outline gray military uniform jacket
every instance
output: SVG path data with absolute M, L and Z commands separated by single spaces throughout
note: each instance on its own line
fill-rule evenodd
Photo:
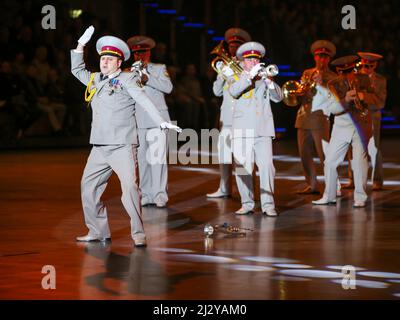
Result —
M 158 111 L 145 93 L 144 89 L 138 87 L 135 74 L 128 72 L 121 72 L 112 79 L 100 80 L 100 73 L 96 73 L 91 87 L 97 89 L 91 101 L 91 105 L 93 113 L 92 125 L 90 137 L 90 143 L 95 145 L 138 144 L 136 117 L 135 116 L 135 108 L 136 102 L 145 107 L 147 113 L 156 124 L 160 125 L 164 120 Z M 92 73 L 86 69 L 82 53 L 71 50 L 71 73 L 87 87 Z
M 218 75 L 216 79 L 213 84 L 213 93 L 218 97 L 223 97 L 223 101 L 220 110 L 220 119 L 221 127 L 232 127 L 232 116 L 233 108 L 235 103 L 235 99 L 230 95 L 228 88 L 228 84 L 222 76 Z
M 165 99 L 164 95 L 168 94 L 172 91 L 173 87 L 172 83 L 169 76 L 165 65 L 159 64 L 149 63 L 147 67 L 148 80 L 144 87 L 146 94 L 157 108 L 165 122 L 169 122 L 170 118 L 167 105 Z M 136 110 L 136 115 L 138 128 L 142 129 L 149 128 L 154 128 L 159 126 L 147 113 L 143 108 L 143 106 L 139 104 Z
M 237 138 L 260 137 L 264 136 L 269 137 L 275 137 L 275 130 L 273 116 L 270 104 L 270 100 L 276 102 L 280 102 L 283 98 L 282 89 L 275 83 L 273 83 L 273 88 L 268 87 L 264 80 L 258 80 L 253 84 L 245 71 L 239 77 L 235 76 L 228 79 L 230 83 L 229 90 L 230 95 L 235 99 L 233 111 L 233 138 Z

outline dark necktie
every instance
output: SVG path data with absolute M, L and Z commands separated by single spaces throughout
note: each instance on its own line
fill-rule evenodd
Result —
M 108 77 L 108 76 L 101 73 L 100 76 L 100 80 L 102 81 L 107 79 Z

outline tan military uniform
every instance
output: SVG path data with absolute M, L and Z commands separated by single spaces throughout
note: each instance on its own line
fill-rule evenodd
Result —
M 313 191 L 317 189 L 317 177 L 315 165 L 313 159 L 313 152 L 314 146 L 322 164 L 325 159 L 325 148 L 329 142 L 330 128 L 330 124 L 328 116 L 321 107 L 326 101 L 321 91 L 317 88 L 315 96 L 310 92 L 304 97 L 300 109 L 298 110 L 295 125 L 298 130 L 297 138 L 299 151 L 305 177 L 307 183 Z M 336 77 L 336 74 L 328 69 L 320 71 L 322 78 L 322 86 L 326 88 L 328 81 L 329 81 Z M 304 71 L 302 78 L 302 82 L 309 78 L 316 69 L 315 67 Z

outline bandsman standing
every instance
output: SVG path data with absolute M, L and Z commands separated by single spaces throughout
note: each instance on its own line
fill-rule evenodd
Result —
M 274 187 L 275 169 L 273 163 L 272 140 L 275 136 L 274 121 L 270 104 L 270 100 L 277 102 L 281 101 L 283 97 L 281 89 L 265 72 L 266 68 L 260 63 L 260 59 L 265 56 L 265 49 L 263 45 L 257 42 L 247 42 L 239 47 L 237 54 L 244 71 L 238 76 L 234 74 L 229 80 L 229 92 L 235 100 L 233 109 L 232 136 L 233 155 L 236 165 L 235 173 L 237 185 L 240 192 L 242 207 L 235 213 L 241 215 L 251 213 L 254 208 L 253 176 L 252 176 L 254 161 L 257 165 L 260 178 L 260 188 L 261 208 L 263 213 L 268 216 L 277 216 L 274 200 Z
M 326 108 L 327 102 L 327 83 L 337 75 L 329 69 L 329 62 L 336 52 L 336 47 L 332 42 L 325 40 L 317 40 L 311 46 L 310 50 L 314 57 L 315 67 L 304 71 L 301 80 L 303 84 L 315 82 L 317 84 L 309 89 L 300 97 L 301 105 L 297 113 L 295 125 L 297 129 L 297 139 L 299 152 L 305 177 L 307 184 L 306 188 L 297 192 L 300 194 L 319 194 L 316 169 L 313 159 L 313 150 L 315 149 L 322 165 L 324 163 L 325 157 L 325 150 L 329 141 L 330 129 L 329 113 Z
M 213 91 L 216 96 L 224 98 L 220 110 L 220 132 L 218 140 L 218 156 L 220 172 L 220 182 L 218 190 L 216 192 L 206 195 L 210 198 L 219 198 L 231 196 L 232 157 L 232 152 L 231 148 L 232 140 L 232 112 L 235 99 L 229 94 L 227 79 L 235 73 L 221 62 L 217 62 L 217 67 L 220 71 L 213 85 Z M 238 28 L 230 28 L 225 33 L 225 40 L 228 44 L 229 55 L 235 62 L 239 63 L 236 57 L 236 52 L 240 45 L 251 40 L 250 36 L 245 30 Z
M 149 116 L 144 107 L 139 104 L 136 110 L 136 116 L 138 128 L 139 143 L 138 154 L 139 165 L 140 187 L 142 193 L 141 206 L 153 204 L 160 208 L 165 207 L 168 200 L 167 187 L 168 178 L 167 155 L 167 130 L 162 130 L 156 122 Z M 127 41 L 132 53 L 135 61 L 132 67 L 132 71 L 138 73 L 141 77 L 141 83 L 146 94 L 157 108 L 164 121 L 170 121 L 170 117 L 164 95 L 172 92 L 173 86 L 164 64 L 156 64 L 151 62 L 151 49 L 155 47 L 156 43 L 152 38 L 138 35 L 130 38 Z
M 368 105 L 369 110 L 371 114 L 372 120 L 374 143 L 368 145 L 368 152 L 373 166 L 372 175 L 372 182 L 373 180 L 372 190 L 377 191 L 382 189 L 383 185 L 383 164 L 380 141 L 381 119 L 382 115 L 380 111 L 384 108 L 387 94 L 387 82 L 385 77 L 375 72 L 379 61 L 383 58 L 381 55 L 375 53 L 363 52 L 358 52 L 358 54 L 361 58 L 360 65 L 360 72 L 369 76 L 373 90 L 375 94 L 373 97 L 372 104 Z M 351 166 L 349 166 L 349 182 L 346 188 L 353 188 L 354 184 L 352 175 Z
M 373 100 L 373 91 L 369 77 L 367 75 L 353 72 L 359 57 L 354 55 L 336 59 L 332 63 L 336 68 L 339 75 L 328 83 L 328 87 L 332 93 L 332 103 L 329 109 L 335 116 L 333 128 L 329 145 L 327 151 L 324 168 L 325 182 L 325 190 L 322 198 L 311 202 L 316 205 L 327 205 L 336 203 L 337 168 L 344 158 L 350 146 L 352 147 L 352 158 L 351 162 L 355 180 L 354 201 L 353 207 L 365 207 L 367 198 L 366 188 L 367 184 L 368 166 L 368 156 L 367 147 L 372 134 L 372 121 L 368 106 Z

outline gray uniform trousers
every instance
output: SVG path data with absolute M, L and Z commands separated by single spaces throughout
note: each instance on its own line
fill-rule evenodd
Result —
M 325 160 L 324 172 L 325 178 L 325 187 L 324 196 L 330 201 L 336 200 L 337 179 L 338 177 L 337 168 L 344 159 L 349 148 L 351 145 L 353 152 L 353 158 L 351 161 L 351 165 L 353 170 L 355 187 L 354 194 L 354 201 L 367 201 L 367 196 L 366 191 L 368 172 L 368 154 L 364 147 L 357 130 L 354 125 L 350 127 L 343 127 L 334 124 L 329 145 L 327 149 L 327 154 Z
M 142 194 L 141 204 L 164 202 L 165 204 L 168 200 L 167 187 L 168 177 L 167 154 L 167 130 L 163 130 L 159 128 L 145 128 L 147 129 L 138 128 L 139 146 L 138 152 L 140 181 L 140 187 Z
M 221 130 L 218 139 L 218 156 L 220 172 L 220 183 L 219 187 L 220 191 L 226 194 L 231 194 L 232 165 L 232 126 L 224 126 Z
M 113 145 L 93 146 L 86 165 L 81 182 L 81 195 L 86 225 L 89 229 L 89 235 L 96 237 L 102 237 L 106 238 L 110 237 L 110 233 L 107 215 L 107 209 L 100 199 L 107 185 L 109 179 L 113 171 L 117 174 L 121 183 L 122 195 L 121 199 L 124 207 L 131 219 L 131 228 L 132 238 L 144 233 L 143 224 L 141 217 L 140 202 L 140 196 L 138 186 L 137 145 L 124 144 L 122 145 Z
M 223 79 L 221 75 L 219 75 L 213 84 L 213 91 L 216 97 L 223 97 L 223 101 L 220 110 L 220 123 L 221 129 L 218 141 L 218 155 L 220 174 L 220 183 L 219 188 L 222 193 L 227 194 L 231 194 L 232 165 L 232 152 L 231 148 L 232 140 L 232 109 L 235 103 L 235 99 L 230 94 L 228 90 L 228 83 Z
M 259 169 L 260 181 L 260 196 L 262 211 L 265 212 L 269 208 L 275 208 L 274 199 L 274 185 L 275 169 L 273 163 L 272 141 L 272 137 L 260 136 L 262 137 L 248 138 L 233 138 L 233 152 L 235 163 L 236 163 L 235 172 L 236 181 L 241 198 L 242 206 L 247 210 L 253 210 L 255 203 L 254 201 L 253 174 L 254 161 Z
M 371 111 L 373 131 L 374 143 L 375 143 L 376 153 L 371 152 L 371 145 L 368 146 L 368 152 L 371 158 L 371 162 L 375 164 L 373 171 L 373 176 L 372 178 L 374 183 L 383 184 L 383 161 L 382 157 L 380 136 L 381 124 L 381 111 L 379 110 L 377 111 Z M 376 159 L 372 159 L 373 156 Z
M 381 125 L 381 111 L 379 110 L 377 111 L 371 111 L 373 132 L 373 144 L 371 140 L 368 146 L 368 153 L 371 159 L 371 163 L 373 167 L 372 174 L 371 178 L 373 183 L 377 183 L 379 185 L 383 185 L 383 161 L 381 149 L 380 133 Z M 350 162 L 349 161 L 348 170 L 348 175 L 350 183 L 354 181 L 353 170 Z M 352 152 L 350 149 L 347 156 L 350 161 L 353 157 Z

